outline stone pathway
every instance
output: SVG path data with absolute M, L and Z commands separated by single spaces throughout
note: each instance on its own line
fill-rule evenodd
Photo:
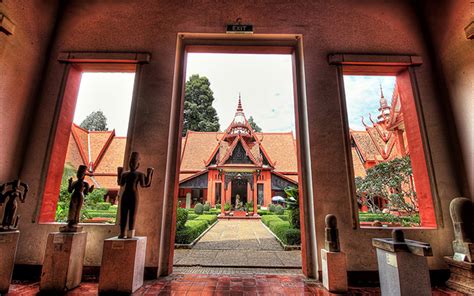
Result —
M 261 224 L 260 220 L 235 220 L 221 220 L 209 231 L 203 236 L 193 249 L 176 249 L 174 255 L 174 265 L 184 267 L 196 266 L 211 267 L 216 267 L 220 266 L 229 267 L 247 267 L 270 268 L 301 268 L 301 251 L 285 251 L 271 233 Z

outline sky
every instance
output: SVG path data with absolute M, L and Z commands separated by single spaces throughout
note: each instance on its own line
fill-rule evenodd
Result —
M 282 132 L 295 131 L 295 123 L 292 66 L 291 55 L 222 54 L 193 53 L 188 55 L 186 74 L 187 78 L 194 74 L 208 77 L 216 100 L 212 103 L 218 114 L 221 130 L 225 130 L 232 120 L 236 109 L 239 92 L 241 95 L 243 108 L 248 120 L 251 115 L 264 132 Z M 126 136 L 128 127 L 134 80 L 134 73 L 83 73 L 73 122 L 79 125 L 91 112 L 99 110 L 103 111 L 107 119 L 109 129 L 116 129 L 116 136 Z M 381 83 L 385 97 L 390 104 L 396 77 L 384 76 L 344 76 L 346 99 L 350 128 L 357 130 L 364 130 L 360 116 L 364 116 L 366 124 L 370 122 L 368 118 L 370 112 L 375 119 L 378 112 Z
M 365 130 L 361 120 L 362 115 L 366 124 L 371 124 L 369 118 L 369 113 L 371 114 L 374 121 L 379 113 L 378 109 L 380 105 L 379 103 L 380 97 L 380 84 L 382 87 L 383 93 L 389 106 L 390 106 L 396 78 L 393 76 L 354 76 L 344 75 L 344 81 L 349 127 L 355 130 Z
M 243 108 L 247 119 L 252 116 L 254 120 L 263 130 L 268 132 L 281 131 L 295 131 L 295 123 L 292 66 L 291 55 L 227 54 L 188 53 L 186 73 L 187 78 L 194 74 L 207 77 L 210 81 L 215 100 L 213 105 L 218 114 L 221 130 L 225 130 L 233 119 L 237 105 L 239 93 L 241 94 Z

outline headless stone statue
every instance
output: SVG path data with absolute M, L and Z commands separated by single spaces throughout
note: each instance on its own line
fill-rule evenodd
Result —
M 330 252 L 340 252 L 340 248 L 338 232 L 337 225 L 337 220 L 336 216 L 332 214 L 328 214 L 325 218 L 325 249 Z
M 22 183 L 19 179 L 11 182 L 4 184 L 0 186 L 0 204 L 5 203 L 2 224 L 0 231 L 11 231 L 17 229 L 19 216 L 16 215 L 18 203 L 17 200 L 18 198 L 24 204 L 28 190 L 28 184 Z M 12 188 L 4 193 L 5 189 L 9 186 Z
M 77 180 L 73 182 L 72 176 L 68 181 L 68 192 L 72 193 L 69 208 L 67 221 L 68 225 L 60 228 L 60 232 L 75 232 L 83 230 L 78 225 L 80 218 L 80 214 L 84 199 L 84 196 L 87 195 L 94 190 L 94 185 L 90 186 L 84 179 L 86 175 L 87 166 L 83 165 L 80 165 L 77 171 Z
M 125 238 L 126 234 L 125 234 L 127 223 L 128 221 L 128 231 L 127 238 L 132 238 L 135 232 L 134 228 L 139 199 L 139 193 L 138 186 L 145 187 L 150 187 L 151 185 L 153 174 L 153 168 L 148 168 L 146 176 L 144 173 L 137 171 L 140 164 L 140 157 L 138 152 L 132 152 L 129 163 L 130 171 L 124 172 L 122 167 L 118 167 L 118 185 L 124 187 L 120 201 L 120 231 L 119 238 Z
M 473 203 L 469 198 L 459 197 L 452 200 L 450 204 L 450 213 L 454 228 L 455 239 L 453 242 L 453 248 L 455 253 L 453 257 L 454 261 L 466 261 L 472 263 L 474 262 L 474 207 Z

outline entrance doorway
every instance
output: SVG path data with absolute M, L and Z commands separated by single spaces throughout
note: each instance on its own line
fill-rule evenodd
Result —
M 304 75 L 302 45 L 302 35 L 246 35 L 206 34 L 179 34 L 178 36 L 172 107 L 171 113 L 167 168 L 165 179 L 165 186 L 163 212 L 163 220 L 160 245 L 159 264 L 159 276 L 167 275 L 172 272 L 173 249 L 175 233 L 175 222 L 180 161 L 181 157 L 183 111 L 184 97 L 184 84 L 186 80 L 186 59 L 188 54 L 194 52 L 223 53 L 286 54 L 292 56 L 293 66 L 294 103 L 296 118 L 296 135 L 295 139 L 298 161 L 298 172 L 295 176 L 298 180 L 301 220 L 302 272 L 310 278 L 317 278 L 317 258 L 313 198 L 312 200 L 311 173 L 309 151 L 309 144 Z M 271 175 L 255 168 L 254 183 L 258 185 L 257 177 L 261 181 L 271 179 Z M 210 169 L 206 174 L 208 178 L 220 178 L 221 183 L 225 183 L 223 170 L 217 170 L 213 173 Z M 257 203 L 257 186 L 255 186 L 253 196 L 255 206 Z M 221 198 L 230 201 L 232 197 L 223 192 Z M 230 195 L 236 190 L 245 193 L 244 189 L 237 184 L 237 189 L 231 190 Z M 291 183 L 292 177 L 278 176 Z M 267 156 L 262 153 L 260 161 L 267 161 Z M 262 189 L 263 195 L 267 191 L 271 191 L 271 187 Z M 242 196 L 249 200 L 248 192 Z M 207 191 L 214 187 L 207 187 Z M 207 196 L 216 196 L 211 193 Z M 215 157 L 208 160 L 214 161 Z M 225 185 L 221 184 L 224 191 Z M 244 149 L 248 148 L 244 143 Z M 249 156 L 248 150 L 245 155 Z M 234 186 L 233 182 L 229 185 Z
M 231 199 L 232 203 L 234 209 L 242 209 L 244 204 L 245 205 L 248 201 L 247 196 L 248 188 L 248 184 L 247 180 L 241 179 L 236 179 L 232 180 L 232 195 Z

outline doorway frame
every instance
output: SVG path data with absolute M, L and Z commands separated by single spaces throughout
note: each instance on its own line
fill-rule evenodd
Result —
M 184 106 L 184 95 L 186 75 L 187 54 L 192 52 L 213 53 L 286 54 L 292 54 L 295 114 L 296 128 L 299 188 L 300 198 L 302 254 L 302 271 L 307 278 L 318 279 L 318 259 L 316 237 L 315 212 L 313 194 L 308 120 L 303 45 L 303 36 L 299 34 L 243 34 L 199 33 L 178 33 L 177 37 L 169 131 L 164 189 L 158 265 L 158 276 L 166 276 L 172 273 L 174 250 L 174 238 L 176 231 L 176 211 L 179 182 L 182 125 Z

